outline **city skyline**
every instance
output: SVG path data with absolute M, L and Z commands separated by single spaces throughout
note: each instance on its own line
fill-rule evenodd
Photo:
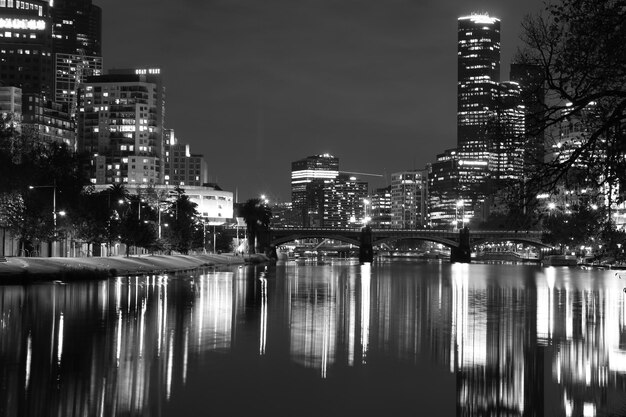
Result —
M 240 200 L 263 193 L 282 201 L 289 201 L 289 163 L 310 154 L 331 153 L 342 159 L 346 170 L 389 175 L 394 172 L 422 167 L 456 142 L 456 27 L 458 17 L 474 12 L 489 13 L 502 21 L 502 77 L 507 78 L 506 71 L 518 45 L 521 18 L 528 13 L 541 11 L 542 1 L 521 4 L 491 1 L 470 4 L 454 1 L 433 3 L 398 1 L 384 7 L 365 0 L 358 8 L 322 2 L 302 1 L 291 7 L 278 0 L 260 7 L 247 1 L 198 3 L 191 2 L 151 5 L 150 19 L 140 19 L 147 3 L 134 1 L 132 6 L 116 0 L 107 3 L 103 16 L 103 50 L 105 68 L 156 66 L 162 67 L 167 91 L 166 127 L 175 129 L 178 137 L 207 158 L 209 174 L 225 188 L 239 191 Z M 370 183 L 372 187 L 387 185 L 384 181 Z

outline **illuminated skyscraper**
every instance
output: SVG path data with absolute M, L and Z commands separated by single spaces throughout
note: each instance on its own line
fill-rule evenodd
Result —
M 458 148 L 464 158 L 482 162 L 482 166 L 486 170 L 489 159 L 489 145 L 490 139 L 487 125 L 494 118 L 500 78 L 500 19 L 486 15 L 472 15 L 458 19 Z
M 328 154 L 321 154 L 323 155 L 312 156 L 296 161 L 292 162 L 291 187 L 292 185 L 292 205 L 294 213 L 298 218 L 301 225 L 306 226 L 310 226 L 321 225 L 323 209 L 324 197 L 323 191 L 325 185 L 325 181 L 333 180 L 338 177 L 339 163 L 338 158 Z

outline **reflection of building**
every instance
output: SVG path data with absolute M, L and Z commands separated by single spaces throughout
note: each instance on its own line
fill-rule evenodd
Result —
M 159 69 L 111 70 L 108 75 L 88 78 L 86 83 L 81 87 L 78 117 L 78 149 L 93 156 L 91 180 L 94 184 L 122 183 L 127 184 L 163 184 L 163 163 L 164 145 L 163 141 L 164 93 Z
M 406 171 L 392 174 L 391 179 L 391 223 L 393 228 L 410 229 L 422 228 L 427 225 L 427 196 L 428 192 L 427 175 L 427 171 Z

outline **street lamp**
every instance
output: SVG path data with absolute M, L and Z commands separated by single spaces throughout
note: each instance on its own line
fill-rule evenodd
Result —
M 462 210 L 462 222 L 464 226 L 464 200 L 459 200 L 456 202 L 455 219 L 455 225 L 457 230 L 458 228 L 458 211 L 460 207 Z

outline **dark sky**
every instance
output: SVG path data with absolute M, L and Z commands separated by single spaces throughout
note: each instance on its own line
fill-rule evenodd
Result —
M 495 0 L 473 1 L 448 0 L 94 0 L 103 10 L 104 63 L 106 68 L 161 66 L 167 90 L 166 127 L 175 129 L 178 137 L 191 145 L 192 152 L 205 154 L 210 174 L 227 190 L 239 190 L 240 200 L 266 193 L 272 200 L 290 201 L 290 161 L 321 153 L 330 153 L 340 158 L 340 170 L 385 174 L 424 166 L 440 152 L 456 145 L 456 45 L 457 17 L 475 12 L 488 12 L 502 20 L 502 80 L 508 79 L 508 67 L 519 43 L 520 20 L 525 14 L 542 9 L 543 0 Z M 372 186 L 385 186 L 385 180 L 365 177 Z

